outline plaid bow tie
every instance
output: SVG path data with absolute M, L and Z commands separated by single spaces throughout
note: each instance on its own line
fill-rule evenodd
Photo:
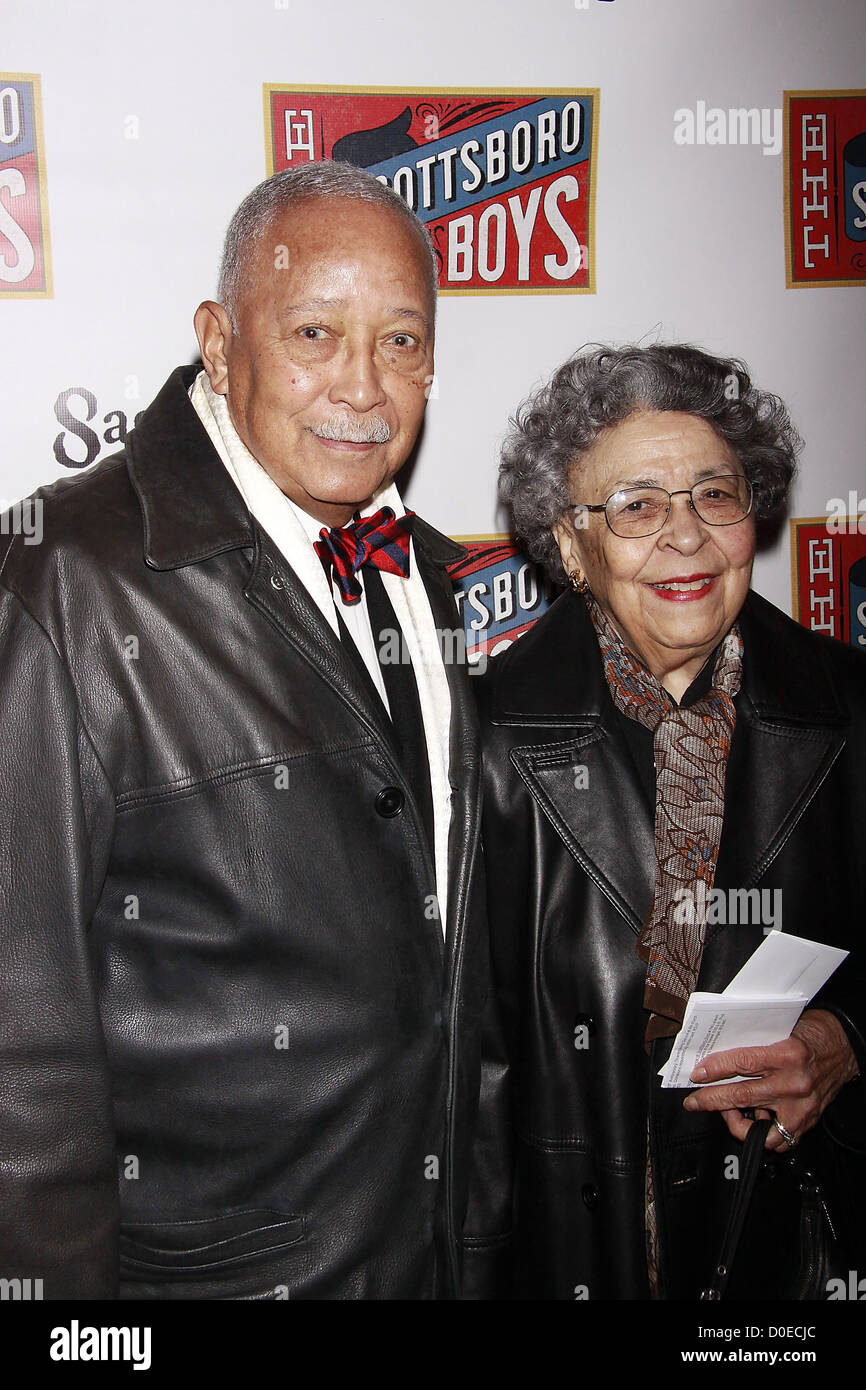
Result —
M 415 513 L 407 512 L 399 519 L 390 507 L 383 507 L 371 516 L 355 520 L 343 528 L 321 529 L 321 540 L 314 542 L 314 547 L 327 573 L 333 568 L 343 603 L 354 604 L 360 601 L 363 589 L 354 575 L 367 562 L 377 568 L 406 578 L 409 574 L 410 522 Z

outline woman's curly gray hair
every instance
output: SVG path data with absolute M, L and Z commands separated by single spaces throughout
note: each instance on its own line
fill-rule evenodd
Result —
M 683 412 L 707 421 L 736 454 L 754 490 L 754 511 L 759 520 L 782 511 L 796 470 L 796 456 L 803 444 L 780 397 L 756 390 L 743 361 L 715 357 L 692 345 L 665 345 L 612 347 L 594 344 L 581 349 L 557 369 L 550 382 L 524 401 L 513 419 L 501 453 L 500 498 L 511 508 L 515 529 L 529 551 L 559 584 L 566 578 L 552 529 L 572 504 L 569 474 L 604 429 L 621 423 L 637 410 Z

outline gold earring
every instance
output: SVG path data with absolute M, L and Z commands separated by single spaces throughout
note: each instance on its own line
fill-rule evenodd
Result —
M 568 573 L 568 579 L 570 584 L 574 591 L 583 594 L 589 592 L 589 586 L 585 576 L 581 571 L 575 569 Z

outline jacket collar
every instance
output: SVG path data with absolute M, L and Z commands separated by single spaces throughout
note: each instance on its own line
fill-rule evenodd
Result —
M 492 664 L 492 719 L 495 724 L 566 728 L 597 725 L 603 721 L 610 708 L 610 699 L 593 625 L 581 597 L 570 590 L 560 596 L 532 629 Z M 840 701 L 823 658 L 823 646 L 806 630 L 751 590 L 738 618 L 744 645 L 743 694 L 758 719 L 798 725 L 838 726 L 847 723 L 850 716 Z
M 200 369 L 193 365 L 175 369 L 126 442 L 128 470 L 142 510 L 145 536 L 144 557 L 147 564 L 156 570 L 169 570 L 198 562 L 227 550 L 256 545 L 256 525 L 242 497 L 214 449 L 186 393 Z M 416 516 L 412 529 L 413 539 L 434 565 L 445 566 L 464 558 L 465 550 Z
M 254 523 L 243 499 L 217 455 L 186 393 L 199 371 L 196 366 L 176 368 L 127 440 L 128 471 L 142 510 L 145 540 L 144 559 L 153 569 L 168 570 L 191 564 L 228 550 L 254 545 Z

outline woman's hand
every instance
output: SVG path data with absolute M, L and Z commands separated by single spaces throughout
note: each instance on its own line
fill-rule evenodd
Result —
M 749 1080 L 722 1085 L 707 1085 L 689 1095 L 683 1106 L 688 1110 L 720 1111 L 733 1137 L 743 1141 L 752 1122 L 741 1113 L 742 1108 L 753 1108 L 757 1119 L 774 1117 L 798 1140 L 815 1125 L 826 1107 L 846 1082 L 858 1074 L 857 1062 L 844 1029 L 836 1017 L 823 1009 L 805 1011 L 787 1040 L 771 1045 L 725 1051 L 709 1055 L 692 1071 L 691 1080 L 701 1082 L 719 1082 L 736 1075 L 751 1076 Z M 788 1149 L 787 1142 L 775 1127 L 770 1128 L 766 1149 Z

